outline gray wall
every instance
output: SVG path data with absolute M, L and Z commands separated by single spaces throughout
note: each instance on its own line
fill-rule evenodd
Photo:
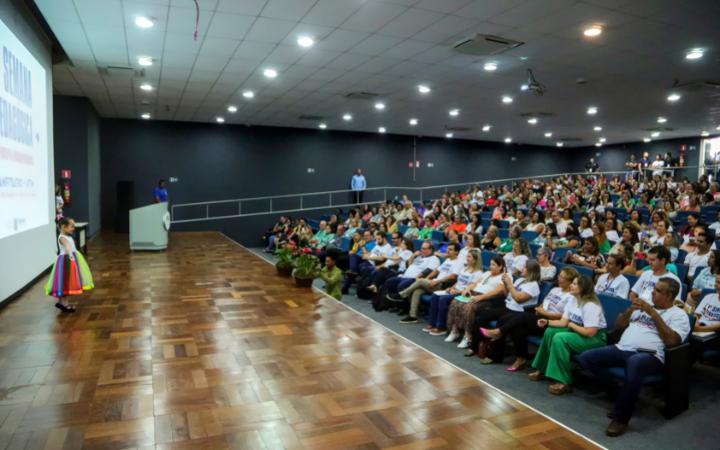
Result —
M 72 217 L 77 221 L 89 223 L 88 235 L 93 235 L 101 228 L 101 206 L 100 202 L 101 180 L 100 136 L 98 115 L 87 98 L 79 97 L 55 96 L 54 101 L 55 131 L 55 176 L 59 182 L 60 170 L 67 169 L 72 171 L 71 186 L 72 202 L 64 207 L 64 215 Z
M 103 119 L 101 123 L 102 171 L 102 214 L 104 226 L 112 226 L 115 209 L 116 182 L 124 180 L 134 181 L 135 207 L 152 202 L 152 190 L 160 178 L 178 177 L 179 182 L 168 184 L 171 203 L 181 203 L 346 189 L 353 171 L 359 167 L 364 169 L 370 186 L 423 186 L 481 180 L 566 172 L 572 167 L 567 158 L 559 158 L 562 148 L 441 139 L 365 133 L 171 122 Z M 245 243 L 255 244 L 260 230 L 275 219 L 274 215 L 266 218 L 203 222 L 196 225 L 185 225 L 181 229 L 218 229 Z M 413 160 L 414 145 L 420 165 L 415 174 L 407 165 Z M 333 200 L 347 202 L 345 195 Z M 314 173 L 308 173 L 307 168 L 314 168 Z

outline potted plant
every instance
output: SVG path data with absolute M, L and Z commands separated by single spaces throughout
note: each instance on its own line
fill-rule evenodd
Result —
M 280 276 L 289 277 L 291 276 L 293 271 L 294 265 L 293 253 L 291 249 L 285 248 L 281 248 L 276 251 L 275 255 L 277 259 L 275 265 L 277 272 Z
M 295 281 L 297 287 L 304 287 L 306 288 L 311 287 L 313 280 L 319 275 L 320 269 L 320 262 L 318 258 L 308 252 L 302 252 L 297 258 L 295 262 L 295 267 L 293 274 Z

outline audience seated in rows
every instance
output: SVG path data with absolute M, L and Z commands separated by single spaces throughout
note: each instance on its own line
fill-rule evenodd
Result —
M 421 331 L 444 338 L 487 364 L 503 361 L 508 347 L 515 356 L 509 371 L 519 372 L 529 364 L 536 370 L 528 375 L 533 380 L 552 379 L 548 391 L 557 396 L 571 392 L 574 376 L 570 360 L 576 356 L 584 369 L 609 386 L 616 379 L 604 372 L 607 367 L 625 367 L 626 374 L 606 433 L 615 437 L 626 429 L 644 376 L 662 372 L 664 350 L 686 341 L 690 332 L 689 312 L 699 318 L 693 330 L 715 335 L 720 326 L 720 304 L 716 292 L 720 282 L 720 259 L 714 248 L 715 229 L 702 224 L 702 217 L 718 218 L 720 187 L 702 178 L 694 184 L 688 180 L 678 182 L 665 174 L 651 178 L 623 177 L 562 177 L 547 181 L 527 180 L 508 186 L 472 187 L 424 204 L 414 204 L 408 200 L 363 206 L 360 210 L 336 214 L 316 223 L 315 236 L 306 222 L 283 217 L 265 235 L 268 251 L 286 245 L 292 248 L 306 245 L 322 257 L 327 255 L 326 274 L 321 275 L 333 296 L 337 297 L 337 265 L 344 269 L 343 294 L 355 283 L 372 294 L 373 305 L 402 314 L 401 324 L 419 322 L 423 305 L 427 303 L 427 324 Z M 610 324 L 598 297 L 629 303 L 630 307 Z M 717 338 L 704 341 L 691 340 L 695 357 L 701 361 L 707 349 L 720 348 Z M 622 335 L 617 345 L 608 345 L 607 329 L 615 327 Z M 531 359 L 530 346 L 539 342 L 537 354 Z

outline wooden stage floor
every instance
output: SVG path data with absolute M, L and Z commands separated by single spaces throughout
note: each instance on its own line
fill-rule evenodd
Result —
M 104 234 L 91 241 L 89 262 L 95 276 L 96 290 L 83 297 L 80 309 L 74 315 L 61 315 L 42 291 L 44 280 L 0 312 L 0 449 L 114 449 L 137 448 L 176 449 L 349 449 L 591 448 L 593 444 L 321 293 L 296 289 L 291 281 L 277 277 L 273 266 L 218 233 L 172 233 L 168 252 L 129 254 L 126 235 Z

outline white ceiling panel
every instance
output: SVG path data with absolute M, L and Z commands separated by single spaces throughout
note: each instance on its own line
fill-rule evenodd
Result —
M 374 0 L 371 0 L 363 4 L 359 10 L 342 23 L 341 27 L 345 29 L 353 30 L 357 31 L 374 32 L 381 28 L 386 24 L 393 20 L 397 16 L 403 13 L 407 8 L 401 6 L 382 3 Z
M 443 14 L 422 9 L 411 8 L 407 10 L 400 15 L 396 17 L 379 30 L 379 33 L 386 35 L 408 38 L 419 32 L 433 23 L 438 21 L 444 17 Z
M 367 0 L 318 0 L 308 13 L 303 17 L 302 21 L 306 23 L 313 24 L 336 27 L 344 22 L 364 4 Z
M 257 17 L 244 15 L 226 13 L 224 14 L 216 13 L 213 17 L 211 22 L 207 31 L 207 36 L 218 38 L 243 39 L 255 21 Z
M 269 0 L 262 12 L 262 17 L 285 19 L 295 21 L 301 20 L 315 3 L 315 0 Z
M 259 17 L 248 32 L 245 38 L 249 40 L 276 44 L 281 42 L 292 30 L 296 26 L 296 22 L 285 20 Z

